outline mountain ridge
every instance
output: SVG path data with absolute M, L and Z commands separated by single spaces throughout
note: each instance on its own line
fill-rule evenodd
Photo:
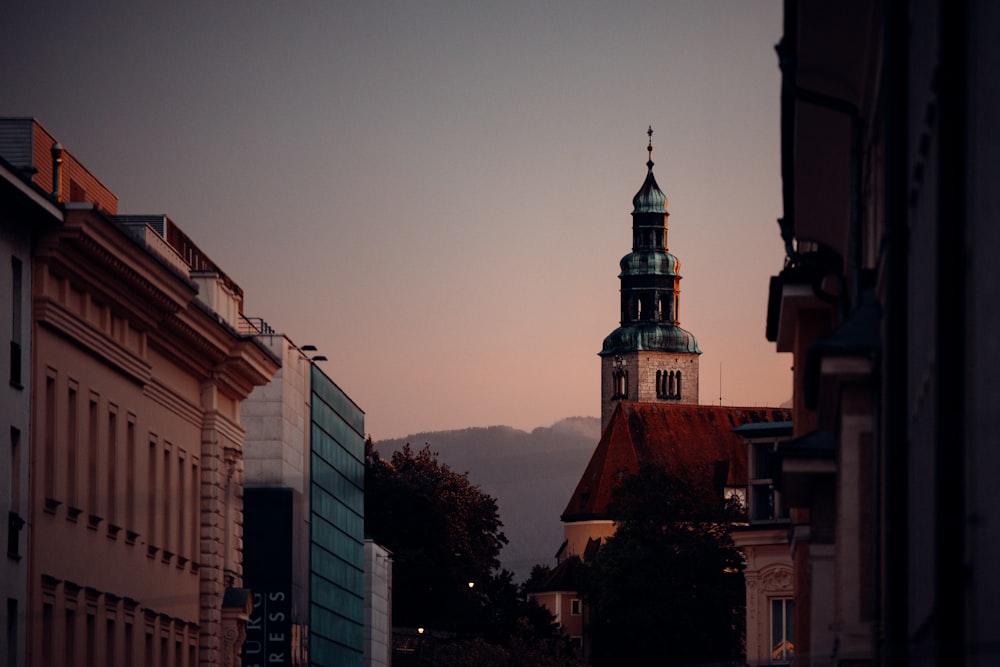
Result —
M 438 461 L 457 472 L 467 474 L 471 482 L 496 499 L 504 532 L 509 541 L 500 555 L 502 566 L 514 572 L 516 582 L 526 579 L 535 564 L 554 565 L 554 557 L 562 541 L 563 532 L 560 517 L 600 438 L 600 418 L 579 416 L 562 419 L 547 427 L 537 427 L 530 432 L 502 425 L 417 433 L 403 437 L 374 441 L 374 447 L 386 459 L 407 444 L 417 451 L 427 445 L 438 454 Z

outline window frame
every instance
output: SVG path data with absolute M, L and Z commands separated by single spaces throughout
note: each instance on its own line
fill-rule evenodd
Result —
M 774 597 L 769 599 L 770 618 L 769 623 L 769 645 L 770 664 L 790 664 L 794 659 L 795 652 L 794 623 L 794 608 L 795 602 L 793 597 Z M 781 646 L 779 655 L 776 655 L 778 636 L 776 632 L 775 619 L 777 609 L 780 609 L 781 615 L 780 642 Z
M 782 501 L 781 494 L 774 486 L 774 476 L 775 468 L 779 463 L 775 457 L 777 449 L 777 441 L 751 441 L 748 464 L 748 485 L 747 502 L 748 520 L 752 523 L 765 523 L 784 522 L 789 519 L 788 509 Z M 760 506 L 758 498 L 762 492 L 770 499 L 769 507 L 771 511 L 769 516 L 764 516 L 757 510 Z M 761 469 L 760 454 L 768 451 L 768 458 L 772 459 L 765 470 Z M 772 475 L 765 477 L 756 477 L 760 473 Z

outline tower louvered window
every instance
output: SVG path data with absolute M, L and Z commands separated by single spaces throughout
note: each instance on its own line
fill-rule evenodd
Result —
M 674 371 L 658 370 L 656 378 L 657 398 L 673 400 L 679 400 L 681 397 L 681 371 Z

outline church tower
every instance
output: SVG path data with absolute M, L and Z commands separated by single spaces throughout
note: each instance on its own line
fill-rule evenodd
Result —
M 632 252 L 624 256 L 620 262 L 621 302 L 620 326 L 605 338 L 601 352 L 602 394 L 602 432 L 620 400 L 650 403 L 697 404 L 699 393 L 699 348 L 695 336 L 679 326 L 680 292 L 679 260 L 667 250 L 667 199 L 654 178 L 652 155 L 652 130 L 650 126 L 646 179 L 633 199 Z

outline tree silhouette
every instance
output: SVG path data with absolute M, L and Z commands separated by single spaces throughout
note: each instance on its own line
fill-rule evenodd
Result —
M 388 460 L 382 458 L 369 441 L 366 445 L 366 472 L 365 533 L 393 553 L 393 625 L 430 628 L 453 632 L 463 631 L 476 616 L 477 594 L 469 585 L 489 581 L 499 566 L 498 555 L 506 542 L 495 499 L 472 484 L 464 474 L 459 474 L 440 462 L 427 445 L 415 454 L 408 444 Z
M 584 592 L 589 608 L 593 665 L 685 665 L 738 663 L 742 655 L 745 592 L 742 572 L 745 561 L 728 536 L 728 528 L 737 511 L 712 484 L 712 471 L 690 468 L 671 471 L 651 464 L 642 464 L 638 472 L 622 480 L 609 509 L 617 522 L 616 533 L 594 554 L 585 571 Z
M 466 475 L 452 471 L 426 446 L 415 454 L 408 444 L 385 461 L 368 441 L 366 445 L 366 533 L 393 553 L 393 626 L 424 629 L 419 656 L 395 656 L 396 663 L 435 665 L 442 667 L 476 664 L 491 667 L 569 667 L 578 665 L 567 638 L 562 636 L 552 614 L 532 600 L 513 581 L 511 572 L 499 568 L 499 554 L 506 541 L 495 500 L 469 481 Z

